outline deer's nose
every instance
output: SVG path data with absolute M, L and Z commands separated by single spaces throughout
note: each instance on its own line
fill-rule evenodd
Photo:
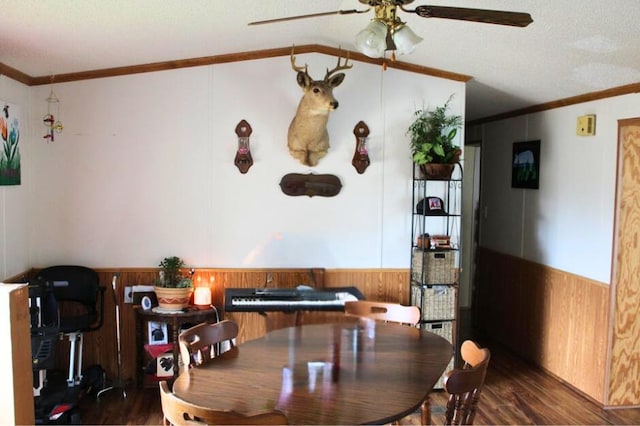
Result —
M 339 105 L 338 101 L 332 101 L 330 104 L 332 108 L 333 109 L 337 109 Z

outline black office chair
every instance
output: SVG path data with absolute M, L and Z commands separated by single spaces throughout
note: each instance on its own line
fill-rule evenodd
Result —
M 82 379 L 82 365 L 83 333 L 97 330 L 102 326 L 104 317 L 104 295 L 105 287 L 100 285 L 97 271 L 83 266 L 62 265 L 52 266 L 41 270 L 37 276 L 37 280 L 47 283 L 53 288 L 54 296 L 60 308 L 59 333 L 68 336 L 70 343 L 69 364 L 67 380 L 67 386 L 72 387 L 80 384 Z
M 59 331 L 59 323 L 58 306 L 53 293 L 53 289 L 44 282 L 30 283 L 28 287 L 29 293 L 30 326 L 31 336 L 32 363 L 33 377 L 33 388 L 35 397 L 39 396 L 46 383 L 46 370 L 55 368 L 55 343 L 58 339 Z

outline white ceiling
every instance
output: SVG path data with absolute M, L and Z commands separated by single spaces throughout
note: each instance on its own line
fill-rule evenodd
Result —
M 357 0 L 151 0 L 0 0 L 0 62 L 33 77 L 38 77 L 116 67 L 308 44 L 317 44 L 354 50 L 354 35 L 367 24 L 372 14 L 337 15 L 256 26 L 246 26 L 252 21 L 342 9 L 364 8 Z M 523 28 L 422 17 L 400 11 L 400 16 L 424 40 L 412 54 L 397 58 L 402 61 L 472 76 L 468 85 L 466 120 L 472 120 L 564 98 L 640 82 L 640 0 L 446 0 L 416 0 L 410 7 L 425 4 L 529 12 L 535 22 Z

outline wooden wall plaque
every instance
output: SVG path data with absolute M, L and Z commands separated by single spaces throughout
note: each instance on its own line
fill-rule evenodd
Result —
M 329 174 L 307 174 L 291 173 L 284 176 L 280 182 L 280 186 L 284 194 L 291 196 L 297 196 L 306 195 L 310 197 L 317 196 L 332 197 L 336 195 L 340 192 L 342 186 L 340 180 L 337 176 Z

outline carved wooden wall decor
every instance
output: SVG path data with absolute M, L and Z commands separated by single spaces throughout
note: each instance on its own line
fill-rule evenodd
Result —
M 367 140 L 369 133 L 369 128 L 363 121 L 359 121 L 354 129 L 354 134 L 356 137 L 356 146 L 352 162 L 353 165 L 359 174 L 363 174 L 368 166 L 370 165 L 370 160 L 368 155 Z
M 238 168 L 242 174 L 245 174 L 253 164 L 253 160 L 251 155 L 249 141 L 249 137 L 252 132 L 252 128 L 247 121 L 243 119 L 237 124 L 235 131 L 238 137 L 238 147 L 235 158 L 234 163 Z
M 329 174 L 305 174 L 291 173 L 284 176 L 280 182 L 280 187 L 285 194 L 291 196 L 297 196 L 306 195 L 310 197 L 319 196 L 332 197 L 339 193 L 342 186 L 340 180 L 337 176 Z

